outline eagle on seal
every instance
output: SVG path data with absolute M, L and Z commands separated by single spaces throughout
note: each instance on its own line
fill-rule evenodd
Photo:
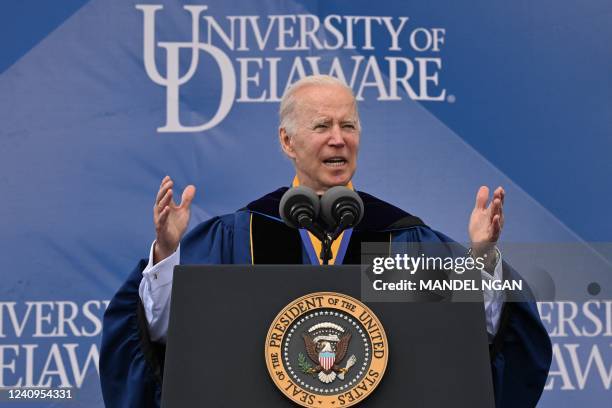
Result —
M 335 380 L 337 376 L 340 380 L 344 380 L 344 375 L 356 361 L 356 357 L 353 354 L 344 368 L 339 365 L 344 359 L 347 353 L 352 334 L 345 332 L 344 328 L 336 324 L 329 322 L 324 322 L 313 326 L 306 332 L 302 334 L 307 354 L 315 365 L 307 371 L 312 374 L 316 374 L 321 382 L 328 384 Z

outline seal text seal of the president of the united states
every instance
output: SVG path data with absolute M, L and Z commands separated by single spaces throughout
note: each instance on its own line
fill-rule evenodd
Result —
M 318 292 L 303 296 L 287 305 L 274 319 L 267 334 L 265 349 L 265 357 L 268 371 L 275 384 L 286 397 L 305 407 L 348 407 L 363 401 L 380 383 L 386 368 L 389 352 L 386 334 L 379 320 L 369 308 L 358 300 L 344 294 L 329 292 Z

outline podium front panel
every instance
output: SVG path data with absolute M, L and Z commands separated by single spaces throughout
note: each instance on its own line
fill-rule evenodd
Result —
M 282 309 L 296 299 L 313 292 L 338 292 L 360 300 L 360 266 L 314 266 L 304 265 L 270 266 L 213 265 L 207 266 L 176 266 L 174 276 L 163 384 L 162 407 L 296 407 L 275 386 L 267 370 L 264 354 L 266 336 L 271 323 Z M 358 406 L 367 407 L 452 407 L 489 408 L 494 406 L 491 375 L 483 305 L 479 303 L 422 303 L 367 303 L 381 322 L 387 335 L 389 357 L 386 371 L 377 388 Z

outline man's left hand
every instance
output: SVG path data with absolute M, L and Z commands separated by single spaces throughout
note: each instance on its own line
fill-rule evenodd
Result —
M 475 206 L 471 214 L 469 225 L 469 235 L 472 248 L 472 252 L 475 257 L 479 257 L 490 254 L 494 256 L 487 256 L 488 259 L 495 259 L 493 251 L 502 231 L 504 223 L 503 206 L 505 191 L 501 186 L 494 191 L 492 201 L 487 205 L 489 198 L 489 188 L 485 186 L 481 186 L 476 194 Z

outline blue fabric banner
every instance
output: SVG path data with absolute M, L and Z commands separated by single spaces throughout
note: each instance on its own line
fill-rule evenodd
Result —
M 68 387 L 76 392 L 71 407 L 102 407 L 97 367 L 102 319 L 107 303 L 139 259 L 147 256 L 154 234 L 151 210 L 161 178 L 169 173 L 180 191 L 189 183 L 198 186 L 190 226 L 234 210 L 292 180 L 293 168 L 278 147 L 278 103 L 286 87 L 304 75 L 323 72 L 345 79 L 358 97 L 362 129 L 360 154 L 355 186 L 401 207 L 459 241 L 467 241 L 467 223 L 479 185 L 506 188 L 506 223 L 502 239 L 509 242 L 575 243 L 610 271 L 612 252 L 587 242 L 612 242 L 611 131 L 612 55 L 609 51 L 611 3 L 603 1 L 494 2 L 479 0 L 468 5 L 448 0 L 425 2 L 209 0 L 205 2 L 80 0 L 57 4 L 28 1 L 2 8 L 2 44 L 10 44 L 0 57 L 0 192 L 0 241 L 2 265 L 0 295 L 0 387 Z M 588 300 L 562 299 L 539 303 L 540 313 L 553 341 L 553 364 L 540 406 L 609 407 L 612 376 L 612 298 L 608 289 Z M 612 275 L 584 274 L 554 276 L 559 289 L 609 283 Z M 31 406 L 58 406 L 46 401 L 33 401 Z

